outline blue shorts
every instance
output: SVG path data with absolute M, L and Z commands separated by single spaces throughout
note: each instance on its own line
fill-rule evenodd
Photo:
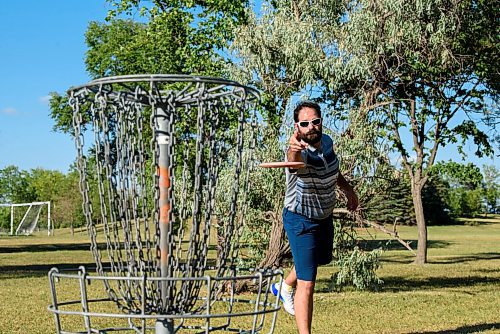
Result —
M 288 210 L 284 207 L 283 214 L 283 224 L 288 237 L 294 261 L 295 268 L 298 279 L 306 281 L 315 281 L 316 279 L 318 265 L 328 264 L 332 261 L 333 241 L 333 235 L 334 233 L 332 216 L 322 219 L 312 219 Z

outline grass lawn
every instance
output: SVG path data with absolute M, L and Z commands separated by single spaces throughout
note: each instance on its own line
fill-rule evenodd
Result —
M 378 292 L 368 292 L 346 289 L 341 292 L 328 292 L 328 280 L 336 268 L 325 266 L 320 268 L 315 296 L 313 332 L 321 334 L 338 333 L 404 333 L 409 334 L 500 333 L 500 217 L 479 220 L 472 224 L 429 227 L 429 263 L 422 266 L 412 264 L 413 256 L 395 241 L 391 242 L 383 256 L 383 266 L 377 273 L 385 283 Z M 72 236 L 65 230 L 56 230 L 56 236 L 39 235 L 28 237 L 0 237 L 0 333 L 55 333 L 54 317 L 46 310 L 51 301 L 47 273 L 52 266 L 61 268 L 76 267 L 81 264 L 90 265 L 93 260 L 88 250 L 86 233 L 78 233 Z M 294 319 L 282 310 L 279 313 L 275 333 L 296 333 Z M 387 243 L 386 234 L 369 229 L 361 229 L 358 233 L 368 241 L 370 246 Z M 416 247 L 416 227 L 401 227 L 398 232 L 406 240 L 413 240 L 412 245 Z M 68 287 L 68 291 L 77 287 Z

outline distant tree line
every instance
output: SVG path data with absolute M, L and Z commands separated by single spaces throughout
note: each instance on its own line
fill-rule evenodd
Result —
M 79 189 L 79 176 L 77 171 L 73 170 L 65 174 L 59 171 L 39 168 L 28 170 L 22 170 L 15 166 L 8 166 L 0 170 L 0 203 L 21 203 L 40 202 L 51 201 L 51 220 L 55 228 L 66 227 L 81 227 L 84 223 L 84 217 L 82 211 L 82 198 Z M 3 208 L 0 212 L 0 229 L 10 229 L 10 212 L 7 208 Z
M 500 213 L 500 170 L 494 165 L 484 165 L 482 169 L 471 163 L 459 163 L 450 161 L 437 163 L 434 167 L 429 184 L 423 189 L 424 211 L 430 225 L 455 224 L 454 218 L 467 217 L 471 218 L 481 215 Z M 0 170 L 0 203 L 25 203 L 43 201 L 51 201 L 52 209 L 52 220 L 56 228 L 65 227 L 80 227 L 84 225 L 84 217 L 82 211 L 82 199 L 79 188 L 79 174 L 75 169 L 66 173 L 39 168 L 28 170 L 22 170 L 15 166 L 8 166 Z M 367 219 L 387 224 L 415 225 L 415 218 L 411 196 L 410 183 L 402 171 L 394 170 L 391 178 L 369 182 L 367 186 L 377 189 L 375 193 L 363 203 Z M 10 228 L 9 212 L 3 209 L 0 213 L 0 228 Z M 98 188 L 91 185 L 90 192 L 97 201 Z M 277 184 L 259 184 L 258 187 L 270 187 L 276 190 Z M 272 198 L 258 198 L 254 201 L 265 202 L 273 202 Z M 258 209 L 257 203 L 251 206 Z M 95 212 L 97 220 L 99 212 Z
M 500 213 L 500 172 L 494 165 L 484 165 L 482 171 L 472 163 L 460 163 L 450 161 L 446 162 L 439 162 L 433 167 L 430 180 L 423 190 L 424 214 L 429 225 L 441 225 L 457 223 L 455 218 L 465 217 L 473 218 L 479 215 Z M 405 225 L 412 225 L 416 224 L 411 196 L 410 183 L 407 177 L 400 171 L 395 170 L 394 178 L 385 180 L 377 184 L 378 192 L 365 203 L 368 219 L 388 224 L 395 223 Z

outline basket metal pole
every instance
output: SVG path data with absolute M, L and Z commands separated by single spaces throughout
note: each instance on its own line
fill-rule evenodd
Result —
M 160 213 L 159 218 L 160 240 L 160 272 L 162 278 L 168 277 L 168 258 L 169 246 L 168 241 L 169 223 L 169 213 L 171 209 L 169 205 L 169 192 L 170 186 L 169 163 L 169 140 L 171 140 L 168 130 L 168 124 L 169 118 L 164 109 L 159 106 L 156 110 L 156 117 L 157 127 L 156 138 L 159 150 L 158 161 L 159 191 L 159 205 Z M 155 324 L 156 334 L 174 334 L 173 321 L 169 319 L 159 319 Z M 160 286 L 162 303 L 165 309 L 168 304 L 168 281 L 162 280 Z
M 77 333 L 122 332 L 172 334 L 185 330 L 200 333 L 223 331 L 242 333 L 262 333 L 265 314 L 274 313 L 270 334 L 274 328 L 279 299 L 273 304 L 268 302 L 269 288 L 263 289 L 263 276 L 237 276 L 236 266 L 239 248 L 240 229 L 247 206 L 246 194 L 249 188 L 250 161 L 245 179 L 241 179 L 246 153 L 251 160 L 255 145 L 257 126 L 244 127 L 250 115 L 250 110 L 259 99 L 258 91 L 229 80 L 196 76 L 152 74 L 105 77 L 71 89 L 68 93 L 70 105 L 74 112 L 73 119 L 85 216 L 98 276 L 82 274 L 74 275 L 52 273 L 51 278 L 74 278 L 80 281 L 80 298 L 70 301 L 57 301 L 52 280 L 53 305 L 48 308 L 55 316 L 56 331 L 63 333 L 60 317 L 83 316 L 85 329 Z M 236 297 L 234 289 L 236 280 L 258 280 L 259 291 L 256 300 Z M 93 280 L 101 281 L 106 289 L 104 298 L 88 299 L 86 284 Z M 128 325 L 97 329 L 101 322 L 90 318 L 119 319 L 128 320 Z M 117 305 L 116 313 L 90 312 L 93 304 L 100 310 L 101 301 Z M 87 129 L 94 134 L 94 143 L 89 146 L 96 159 L 87 159 L 85 141 Z M 219 222 L 224 232 L 217 238 L 211 238 L 217 214 L 225 216 Z M 99 198 L 92 203 L 89 182 L 95 177 Z M 219 248 L 214 267 L 208 265 L 211 246 Z M 106 237 L 106 252 L 101 254 L 98 241 L 100 232 Z M 253 320 L 251 330 L 246 322 L 239 323 L 233 319 L 241 318 Z M 179 153 L 183 153 L 185 161 L 175 162 Z M 267 273 L 274 278 L 279 275 L 282 282 L 282 272 Z M 221 294 L 226 287 L 230 289 L 228 298 Z M 207 276 L 206 271 L 216 271 L 216 277 Z M 230 126 L 238 118 L 237 129 Z M 208 285 L 208 291 L 204 292 L 204 279 Z M 179 217 L 174 216 L 174 208 L 179 210 Z M 243 138 L 251 137 L 248 145 Z M 104 227 L 96 227 L 100 220 Z M 102 219 L 94 218 L 96 212 Z M 92 208 L 97 203 L 98 211 Z

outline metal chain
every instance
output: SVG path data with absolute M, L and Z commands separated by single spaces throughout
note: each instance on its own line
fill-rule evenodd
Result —
M 78 165 L 84 212 L 91 241 L 91 248 L 98 274 L 105 275 L 104 260 L 109 261 L 110 271 L 114 276 L 146 276 L 161 277 L 160 220 L 160 196 L 168 196 L 167 262 L 168 266 L 167 277 L 203 277 L 209 269 L 209 252 L 212 241 L 211 236 L 215 220 L 221 227 L 216 242 L 220 246 L 215 264 L 216 276 L 223 276 L 230 270 L 233 274 L 237 261 L 247 193 L 250 182 L 251 157 L 255 144 L 256 114 L 250 117 L 253 126 L 248 126 L 250 103 L 245 88 L 206 83 L 202 81 L 190 82 L 180 89 L 168 90 L 162 82 L 151 81 L 133 86 L 104 83 L 71 91 L 69 102 L 74 112 L 73 123 L 78 156 Z M 175 282 L 150 282 L 143 288 L 140 281 L 120 280 L 112 284 L 104 280 L 107 294 L 126 312 L 139 312 L 143 302 L 147 312 L 168 313 L 190 312 L 208 306 L 198 303 L 205 282 L 198 280 Z M 231 169 L 232 184 L 230 193 L 226 195 L 230 202 L 229 211 L 220 217 L 216 197 L 223 159 L 232 156 Z M 162 145 L 168 158 L 168 187 L 166 195 L 161 195 L 159 170 L 160 146 L 156 139 L 159 122 L 165 122 L 167 145 Z M 85 159 L 84 132 L 87 124 L 92 124 L 94 139 L 91 149 L 95 158 Z M 103 227 L 98 229 L 92 205 L 94 182 Z M 99 233 L 103 233 L 106 244 L 106 258 L 100 253 L 97 242 Z M 237 127 L 233 129 L 224 128 L 234 113 L 237 113 Z M 213 283 L 211 289 L 221 291 L 219 281 Z M 150 112 L 149 128 L 145 127 L 145 115 Z M 146 142 L 151 137 L 149 148 Z
M 225 227 L 224 240 L 230 240 L 233 235 L 234 229 L 234 222 L 237 211 L 237 198 L 239 191 L 239 183 L 242 165 L 243 138 L 243 134 L 245 118 L 245 110 L 244 106 L 239 106 L 238 100 L 234 100 L 232 107 L 238 111 L 238 124 L 235 163 L 233 185 L 229 215 Z M 222 276 L 224 271 L 227 266 L 227 261 L 231 246 L 231 242 L 225 242 L 220 252 L 219 258 L 217 275 Z

